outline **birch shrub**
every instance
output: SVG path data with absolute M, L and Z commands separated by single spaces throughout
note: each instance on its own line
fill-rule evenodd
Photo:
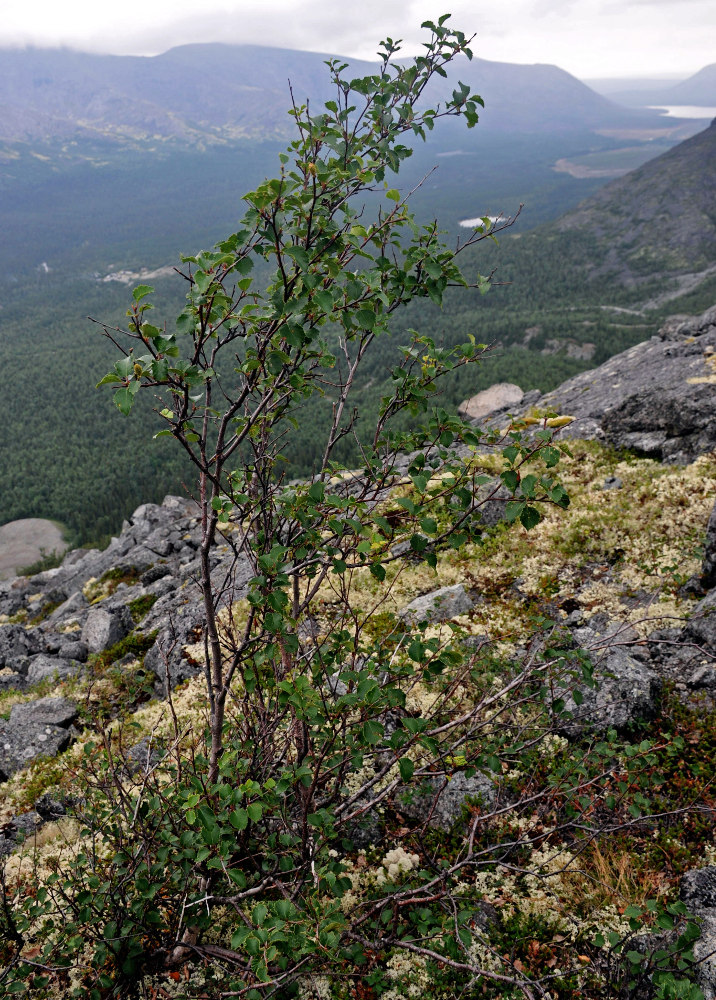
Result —
M 460 83 L 444 103 L 430 107 L 425 90 L 458 57 L 471 58 L 468 39 L 443 19 L 428 23 L 423 56 L 398 64 L 398 43 L 383 42 L 376 75 L 350 80 L 342 63 L 328 62 L 336 96 L 320 111 L 294 103 L 295 140 L 281 159 L 280 175 L 249 193 L 240 229 L 212 249 L 182 260 L 188 300 L 174 327 L 152 321 L 149 286 L 134 289 L 128 330 L 104 329 L 122 355 L 101 384 L 113 385 L 115 404 L 127 415 L 138 392 L 152 393 L 170 435 L 196 467 L 202 534 L 200 557 L 207 726 L 186 727 L 173 711 L 162 735 L 160 759 L 143 769 L 129 766 L 123 734 L 110 730 L 87 743 L 76 767 L 80 836 L 62 851 L 47 854 L 22 902 L 6 874 L 4 992 L 100 998 L 165 995 L 224 997 L 398 996 L 421 992 L 490 987 L 507 994 L 570 996 L 585 967 L 565 948 L 555 962 L 531 970 L 520 957 L 490 943 L 484 887 L 505 864 L 515 876 L 548 877 L 530 867 L 531 853 L 634 821 L 624 809 L 634 787 L 640 796 L 636 815 L 648 805 L 639 775 L 654 764 L 648 741 L 619 757 L 615 734 L 574 750 L 558 735 L 566 690 L 592 682 L 590 664 L 549 636 L 523 658 L 481 658 L 455 624 L 449 639 L 432 634 L 428 624 L 385 611 L 386 597 L 409 562 L 435 570 L 443 553 L 482 538 L 481 507 L 507 488 L 506 518 L 519 532 L 537 525 L 543 505 L 568 506 L 567 494 L 555 477 L 561 451 L 553 436 L 563 421 L 555 417 L 485 435 L 434 405 L 439 379 L 479 360 L 485 348 L 473 338 L 452 348 L 414 330 L 395 365 L 370 440 L 360 440 L 362 466 L 348 473 L 335 458 L 341 441 L 353 433 L 355 392 L 364 360 L 399 306 L 419 297 L 439 303 L 451 285 L 487 290 L 489 278 L 464 276 L 457 263 L 463 250 L 496 232 L 488 219 L 464 243 L 449 249 L 435 224 L 417 224 L 406 198 L 391 183 L 416 140 L 447 117 L 475 126 L 480 98 Z M 285 482 L 281 455 L 302 428 L 303 403 L 323 396 L 330 415 L 321 464 L 305 483 Z M 440 834 L 431 819 L 456 774 L 479 790 Z M 499 457 L 499 476 L 484 476 L 470 454 L 490 445 Z M 217 570 L 211 559 L 218 538 L 229 544 L 234 560 Z M 249 565 L 248 588 L 238 587 L 238 569 Z M 590 929 L 586 924 L 569 939 L 580 945 Z

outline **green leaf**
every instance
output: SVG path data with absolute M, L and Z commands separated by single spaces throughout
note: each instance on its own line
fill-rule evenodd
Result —
M 248 814 L 246 810 L 242 809 L 238 809 L 229 814 L 229 821 L 234 828 L 239 831 L 243 831 L 248 826 Z
M 399 202 L 401 197 L 399 191 L 396 189 L 388 189 L 385 194 L 386 198 L 395 202 Z
M 505 507 L 505 517 L 508 522 L 514 522 L 521 514 L 525 506 L 525 501 L 509 501 Z
M 406 757 L 401 757 L 398 762 L 401 778 L 405 782 L 409 781 L 412 778 L 415 768 L 414 762 Z
M 523 526 L 528 530 L 530 530 L 536 526 L 542 519 L 539 511 L 533 507 L 525 506 L 523 510 L 520 513 L 520 520 Z
M 302 248 L 294 246 L 291 246 L 284 249 L 284 254 L 292 258 L 302 271 L 308 270 L 310 262 L 310 259 L 306 251 Z
M 132 296 L 134 301 L 137 302 L 154 292 L 154 287 L 144 284 L 140 284 L 133 289 Z
M 375 327 L 376 321 L 376 315 L 374 311 L 366 308 L 360 308 L 356 314 L 356 321 L 359 327 L 371 330 Z
M 128 387 L 123 387 L 114 394 L 114 401 L 116 406 L 124 415 L 128 415 L 131 410 L 134 399 L 134 395 Z
M 333 310 L 333 297 L 329 291 L 322 290 L 314 293 L 313 300 L 324 312 L 329 313 Z
M 258 822 L 261 818 L 263 810 L 262 803 L 254 802 L 247 806 L 247 811 L 249 819 L 253 822 Z
M 362 734 L 364 742 L 372 745 L 378 743 L 382 737 L 384 732 L 384 726 L 374 720 L 367 720 L 362 727 Z

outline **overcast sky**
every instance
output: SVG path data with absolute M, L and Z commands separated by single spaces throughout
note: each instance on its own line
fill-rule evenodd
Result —
M 0 0 L 0 45 L 66 46 L 105 53 L 152 55 L 182 43 L 215 41 L 268 44 L 372 59 L 379 40 L 387 35 L 404 39 L 406 53 L 418 51 L 421 21 L 451 10 L 453 25 L 475 35 L 474 52 L 482 58 L 521 63 L 554 63 L 581 78 L 636 76 L 689 75 L 715 59 L 716 3 L 712 0 L 454 0 L 436 4 L 434 0 L 232 0 L 121 0 L 111 3 L 100 0 Z

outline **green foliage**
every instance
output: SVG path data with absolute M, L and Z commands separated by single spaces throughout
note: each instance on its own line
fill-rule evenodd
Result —
M 128 604 L 129 609 L 135 624 L 139 624 L 147 615 L 158 599 L 157 595 L 153 594 L 148 594 L 135 599 Z
M 470 990 L 475 982 L 529 994 L 531 983 L 553 982 L 550 950 L 540 950 L 547 924 L 523 913 L 511 917 L 519 941 L 504 958 L 474 918 L 482 894 L 475 881 L 502 867 L 528 878 L 530 856 L 554 830 L 576 841 L 599 834 L 598 815 L 641 815 L 650 805 L 642 779 L 657 762 L 652 742 L 621 746 L 613 733 L 572 755 L 539 751 L 563 726 L 567 691 L 592 683 L 590 664 L 552 638 L 551 624 L 528 659 L 500 663 L 497 686 L 456 630 L 452 641 L 385 609 L 386 600 L 408 561 L 432 571 L 445 555 L 483 537 L 480 507 L 508 489 L 507 530 L 531 530 L 547 504 L 564 510 L 570 501 L 555 475 L 564 449 L 555 439 L 560 420 L 482 434 L 437 403 L 438 385 L 481 361 L 484 349 L 472 333 L 447 345 L 409 328 L 382 375 L 371 432 L 355 441 L 361 469 L 348 473 L 339 446 L 355 432 L 354 391 L 397 310 L 410 303 L 439 307 L 450 287 L 481 295 L 489 281 L 464 277 L 457 257 L 490 234 L 485 227 L 451 250 L 435 224 L 418 224 L 394 179 L 412 152 L 406 140 L 426 136 L 443 117 L 475 125 L 480 98 L 461 85 L 443 107 L 430 108 L 423 91 L 470 42 L 444 18 L 424 25 L 430 37 L 421 56 L 406 65 L 395 63 L 398 45 L 387 39 L 377 74 L 351 81 L 340 63 L 328 63 L 336 97 L 318 114 L 304 105 L 292 108 L 297 137 L 282 158 L 281 174 L 252 190 L 238 230 L 209 250 L 183 258 L 188 297 L 175 325 L 153 321 L 150 285 L 137 286 L 128 311 L 129 331 L 104 327 L 123 353 L 103 378 L 123 416 L 157 398 L 162 431 L 187 457 L 195 472 L 202 534 L 199 552 L 208 725 L 204 734 L 182 728 L 172 707 L 173 734 L 140 764 L 129 751 L 125 731 L 106 728 L 83 748 L 75 816 L 82 828 L 71 863 L 59 857 L 26 895 L 5 891 L 0 916 L 8 945 L 0 987 L 8 996 L 29 984 L 38 999 L 61 983 L 67 997 L 131 996 L 145 976 L 196 962 L 184 994 L 290 995 L 308 973 L 340 978 L 365 972 L 368 984 L 385 993 L 388 958 L 413 955 L 439 987 Z M 331 403 L 312 477 L 290 481 L 284 457 L 317 402 Z M 482 783 L 451 822 L 463 833 L 437 844 L 428 827 L 440 790 L 459 775 Z M 91 674 L 108 677 L 126 652 L 141 657 L 156 637 L 133 634 L 89 662 Z M 512 796 L 509 774 L 540 769 L 543 783 Z M 361 849 L 372 823 L 389 831 L 394 850 Z M 482 474 L 475 452 L 492 448 L 502 466 L 496 479 Z M 493 794 L 507 788 L 518 836 L 492 804 Z M 97 596 L 131 579 L 122 567 L 97 582 Z M 557 996 L 581 982 L 576 964 L 556 979 Z M 217 540 L 234 556 L 216 577 L 212 556 Z M 145 697 L 141 677 L 127 682 L 130 702 Z M 424 816 L 412 817 L 405 802 L 428 799 Z M 524 836 L 539 809 L 551 825 Z M 497 957 L 500 972 L 482 962 L 478 945 Z M 142 597 L 129 606 L 137 618 L 149 608 Z
M 41 555 L 39 559 L 34 562 L 23 567 L 18 568 L 17 575 L 28 576 L 33 576 L 37 574 L 61 565 L 65 552 L 56 550 L 48 553 L 41 549 Z

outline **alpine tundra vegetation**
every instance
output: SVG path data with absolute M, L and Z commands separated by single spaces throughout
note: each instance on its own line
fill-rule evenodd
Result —
M 657 338 L 541 397 L 538 391 L 477 421 L 462 420 L 434 404 L 442 377 L 479 362 L 486 349 L 473 338 L 449 350 L 424 333 L 410 332 L 369 435 L 358 434 L 350 398 L 358 370 L 394 310 L 413 299 L 440 303 L 448 286 L 485 292 L 491 279 L 460 272 L 460 253 L 496 232 L 489 219 L 452 250 L 434 225 L 418 225 L 393 181 L 415 140 L 450 116 L 475 126 L 481 99 L 460 85 L 443 106 L 429 107 L 424 91 L 471 43 L 444 18 L 427 23 L 424 55 L 403 64 L 389 38 L 377 74 L 350 81 L 341 63 L 327 64 L 336 93 L 320 112 L 294 104 L 295 139 L 281 159 L 281 175 L 249 193 L 242 228 L 211 250 L 182 259 L 187 304 L 175 324 L 151 321 L 151 287 L 135 288 L 125 329 L 102 327 L 121 355 L 105 379 L 121 412 L 129 415 L 138 394 L 153 396 L 165 429 L 196 470 L 189 496 L 140 506 L 106 550 L 74 550 L 55 568 L 0 584 L 1 996 L 343 1000 L 435 998 L 713 998 L 716 994 L 716 851 L 713 812 L 716 561 L 714 383 L 710 361 L 716 347 L 716 310 L 666 325 Z M 283 460 L 311 399 L 322 401 L 328 414 L 323 460 L 312 478 L 295 482 L 283 475 Z M 348 469 L 337 458 L 342 439 L 356 436 L 362 464 Z M 620 363 L 630 378 L 614 382 Z

